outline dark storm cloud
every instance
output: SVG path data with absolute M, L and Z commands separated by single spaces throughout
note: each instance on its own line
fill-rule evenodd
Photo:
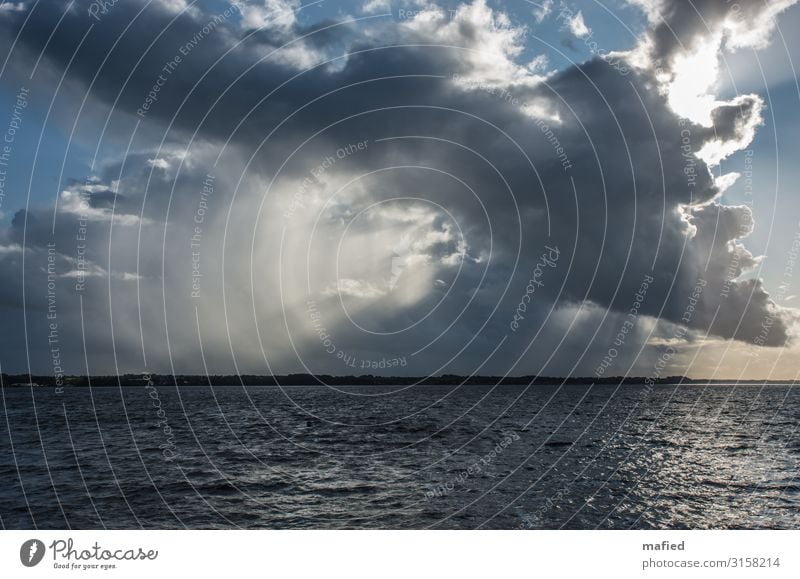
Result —
M 62 192 L 55 236 L 51 234 L 52 209 L 33 209 L 18 216 L 3 234 L 9 250 L 1 259 L 8 278 L 19 279 L 21 246 L 26 250 L 26 286 L 2 294 L 7 308 L 18 307 L 22 290 L 30 294 L 29 308 L 43 308 L 49 242 L 57 246 L 61 329 L 72 337 L 81 329 L 79 297 L 86 311 L 87 347 L 99 368 L 110 369 L 112 340 L 123 369 L 143 367 L 142 344 L 152 366 L 193 372 L 199 364 L 198 325 L 208 366 L 216 371 L 296 371 L 295 346 L 314 371 L 349 372 L 338 353 L 371 361 L 408 354 L 430 343 L 414 362 L 417 368 L 468 371 L 509 334 L 509 323 L 546 247 L 558 247 L 560 255 L 524 316 L 521 333 L 488 366 L 500 372 L 525 353 L 520 372 L 540 367 L 563 335 L 566 351 L 557 352 L 553 373 L 570 371 L 577 361 L 588 372 L 616 333 L 643 279 L 653 276 L 641 314 L 753 344 L 767 319 L 771 329 L 763 345 L 784 345 L 791 335 L 792 314 L 772 304 L 760 281 L 737 279 L 757 262 L 737 241 L 745 235 L 745 210 L 720 206 L 708 165 L 694 154 L 710 142 L 737 147 L 759 118 L 754 98 L 716 108 L 710 129 L 677 118 L 646 67 L 626 76 L 599 58 L 540 80 L 514 67 L 514 31 L 480 2 L 439 26 L 379 21 L 362 24 L 368 35 L 348 21 L 315 25 L 318 34 L 292 23 L 251 33 L 233 18 L 217 27 L 166 74 L 164 68 L 215 15 L 196 11 L 178 16 L 154 4 L 137 16 L 142 3 L 117 3 L 76 50 L 91 22 L 80 0 L 53 36 L 40 65 L 53 80 L 69 65 L 68 82 L 78 94 L 92 85 L 90 103 L 79 123 L 95 128 L 113 104 L 118 122 L 141 120 L 141 135 L 128 157 L 104 159 L 97 181 L 72 183 Z M 24 27 L 11 62 L 18 75 L 29 71 L 61 14 L 37 9 Z M 88 220 L 86 289 L 75 290 L 76 232 Z M 193 236 L 200 209 L 200 292 L 192 298 Z M 309 318 L 307 302 L 312 299 L 335 346 L 331 353 Z M 46 318 L 29 310 L 33 338 L 45 345 Z M 12 39 L 27 15 L 14 13 L 0 19 Z M 687 320 L 686 310 L 700 278 L 706 288 Z M 142 108 L 161 73 L 165 79 L 150 107 Z M 538 351 L 524 353 L 531 337 L 541 326 Z M 694 31 L 674 7 L 673 27 Z M 213 173 L 213 195 L 201 197 L 207 173 Z M 327 208 L 323 200 L 358 175 Z M 346 231 L 353 241 L 341 242 L 346 226 L 361 212 L 364 218 Z M 6 351 L 19 351 L 19 338 L 6 336 Z M 220 164 L 213 165 L 221 143 L 231 138 Z M 39 364 L 48 362 L 39 345 L 31 343 Z M 271 48 L 289 42 L 291 47 L 266 58 Z M 82 360 L 78 340 L 69 359 Z M 638 328 L 630 346 L 647 338 Z M 351 321 L 379 334 L 366 336 Z M 75 99 L 57 105 L 74 110 Z M 187 135 L 199 134 L 186 150 Z M 276 367 L 266 368 L 262 351 Z M 161 135 L 168 145 L 156 152 Z

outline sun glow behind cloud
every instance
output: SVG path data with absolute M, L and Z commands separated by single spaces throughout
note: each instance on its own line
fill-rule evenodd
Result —
M 700 48 L 688 54 L 680 54 L 676 56 L 672 66 L 672 79 L 665 89 L 668 95 L 668 101 L 671 108 L 680 116 L 702 126 L 712 127 L 712 113 L 718 104 L 715 97 L 711 91 L 717 81 L 719 73 L 719 63 L 718 40 L 712 40 L 702 44 Z

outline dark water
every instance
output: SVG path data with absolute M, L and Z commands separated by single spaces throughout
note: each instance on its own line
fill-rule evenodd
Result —
M 2 390 L 0 429 L 0 521 L 4 528 L 232 528 L 800 528 L 799 436 L 800 394 L 789 386 L 690 386 L 598 386 L 353 388 L 289 387 L 210 388 L 206 387 L 73 389 L 59 395 L 49 388 Z

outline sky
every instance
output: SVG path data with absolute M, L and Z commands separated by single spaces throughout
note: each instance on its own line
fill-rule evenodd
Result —
M 800 202 L 797 195 L 800 86 L 796 74 L 800 12 L 796 0 L 625 0 L 565 2 L 388 0 L 338 1 L 253 0 L 248 2 L 168 0 L 19 0 L 0 4 L 0 315 L 0 366 L 3 372 L 45 374 L 174 373 L 439 375 L 443 374 L 666 377 L 791 380 L 797 377 L 798 292 L 795 271 L 800 250 Z

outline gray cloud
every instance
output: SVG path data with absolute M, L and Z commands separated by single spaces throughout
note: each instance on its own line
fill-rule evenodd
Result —
M 2 233 L 3 247 L 25 247 L 25 285 L 20 252 L 0 253 L 0 264 L 10 282 L 0 296 L 15 329 L 26 315 L 35 367 L 48 365 L 46 302 L 48 242 L 57 248 L 59 326 L 71 371 L 82 372 L 84 331 L 92 371 L 124 370 L 152 367 L 189 373 L 206 364 L 210 371 L 370 373 L 381 360 L 404 358 L 410 363 L 394 372 L 471 371 L 506 340 L 480 372 L 514 371 L 591 372 L 622 324 L 643 278 L 654 278 L 639 313 L 697 332 L 775 347 L 788 342 L 795 314 L 772 303 L 761 281 L 743 278 L 758 262 L 738 241 L 749 232 L 746 209 L 722 206 L 708 164 L 748 144 L 761 118 L 756 96 L 715 107 L 710 127 L 677 118 L 647 65 L 626 76 L 599 58 L 541 79 L 515 65 L 520 32 L 480 2 L 464 8 L 451 22 L 327 22 L 306 30 L 290 19 L 257 31 L 232 19 L 218 27 L 169 74 L 147 114 L 137 114 L 163 68 L 214 15 L 197 11 L 179 16 L 153 5 L 133 20 L 142 4 L 120 3 L 80 42 L 89 25 L 85 3 L 77 2 L 44 53 L 42 77 L 52 83 L 69 64 L 67 93 L 56 101 L 60 118 L 73 120 L 86 90 L 90 104 L 78 118 L 78 136 L 96 145 L 96 130 L 110 114 L 108 149 L 95 181 L 73 183 L 60 195 L 55 234 L 51 234 L 52 208 L 29 208 Z M 15 74 L 28 72 L 60 14 L 37 10 L 24 27 L 10 64 Z M 546 246 L 560 248 L 558 266 L 549 267 L 517 334 L 508 327 Z M 671 26 L 692 41 L 705 33 L 677 6 L 660 4 Z M 87 221 L 86 257 L 90 274 L 81 293 L 74 289 L 80 220 Z M 18 332 L 4 335 L 5 367 L 24 359 Z M 677 50 L 654 19 L 655 50 L 663 61 Z M 632 365 L 647 336 L 639 322 L 624 358 Z M 12 38 L 27 14 L 4 15 L 5 38 Z M 687 323 L 685 311 L 700 278 L 707 284 Z M 120 151 L 136 121 L 142 124 L 129 154 Z M 712 28 L 727 18 L 708 7 L 703 14 Z M 270 49 L 288 41 L 293 46 L 265 59 Z M 202 195 L 209 173 L 214 193 Z M 717 153 L 698 157 L 707 145 Z M 766 319 L 771 332 L 760 341 Z

